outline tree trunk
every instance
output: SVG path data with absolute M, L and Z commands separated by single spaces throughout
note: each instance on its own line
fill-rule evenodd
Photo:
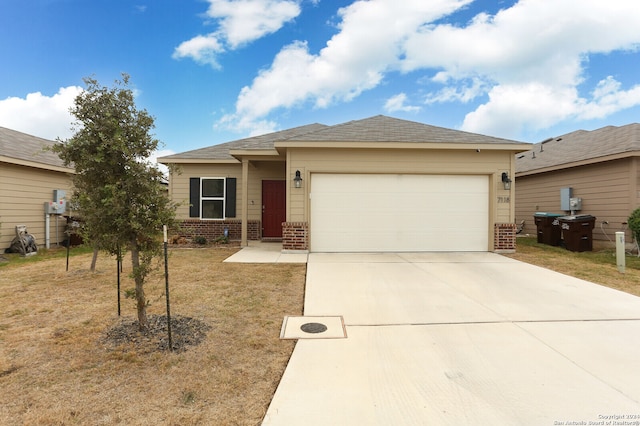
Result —
M 140 273 L 140 258 L 138 250 L 134 241 L 131 248 L 131 254 L 133 270 L 134 272 L 135 282 L 136 304 L 140 332 L 146 330 L 148 326 L 148 322 L 146 312 L 146 300 L 143 286 L 144 284 L 144 277 Z
M 99 252 L 99 250 L 97 246 L 94 246 L 93 256 L 92 259 L 90 269 L 91 272 L 95 272 L 98 254 Z

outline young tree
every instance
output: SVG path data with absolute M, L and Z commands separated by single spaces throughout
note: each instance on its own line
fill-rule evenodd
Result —
M 163 224 L 171 226 L 175 219 L 175 205 L 169 201 L 162 184 L 163 174 L 146 160 L 160 143 L 149 133 L 154 127 L 154 119 L 144 110 L 136 109 L 133 92 L 128 86 L 130 77 L 124 73 L 121 80 L 116 80 L 114 88 L 102 87 L 94 78 L 85 78 L 86 90 L 76 97 L 74 107 L 70 110 L 77 120 L 74 135 L 53 148 L 68 166 L 72 163 L 77 173 L 73 177 L 75 201 L 89 236 L 99 248 L 115 255 L 121 246 L 130 252 L 133 268 L 132 276 L 135 280 L 136 300 L 139 327 L 142 331 L 148 326 L 144 288 L 145 279 L 151 270 L 153 258 L 160 255 L 162 246 L 161 237 Z

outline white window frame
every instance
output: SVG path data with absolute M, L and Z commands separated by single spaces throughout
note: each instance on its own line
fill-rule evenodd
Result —
M 200 220 L 225 220 L 226 204 L 226 178 L 222 177 L 200 177 Z M 222 180 L 223 186 L 223 192 L 222 196 L 210 197 L 212 196 L 205 196 L 203 193 L 203 180 Z M 203 216 L 204 212 L 204 207 L 203 205 L 205 201 L 222 201 L 222 217 L 218 218 L 206 217 Z

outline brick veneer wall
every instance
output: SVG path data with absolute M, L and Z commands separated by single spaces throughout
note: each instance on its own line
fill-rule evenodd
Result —
M 494 252 L 515 252 L 516 248 L 516 223 L 496 223 L 494 226 Z
M 283 250 L 308 250 L 308 224 L 305 222 L 285 222 L 282 224 L 283 230 L 282 245 Z
M 242 224 L 241 220 L 222 220 L 224 221 L 211 220 L 187 219 L 180 222 L 180 230 L 176 233 L 192 238 L 199 236 L 203 236 L 208 240 L 214 240 L 224 235 L 224 228 L 227 227 L 229 231 L 229 240 L 240 240 Z M 248 240 L 260 240 L 260 235 L 261 223 L 257 220 L 248 220 L 247 236 Z

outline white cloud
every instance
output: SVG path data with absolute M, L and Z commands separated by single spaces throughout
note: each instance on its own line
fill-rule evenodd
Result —
M 305 42 L 296 42 L 283 48 L 276 56 L 270 68 L 260 72 L 251 85 L 243 88 L 237 100 L 235 113 L 224 118 L 225 122 L 243 123 L 242 127 L 251 128 L 252 122 L 258 122 L 273 110 L 280 108 L 289 108 L 309 102 L 322 109 L 336 102 L 348 102 L 362 93 L 379 85 L 387 72 L 397 69 L 398 58 L 402 53 L 402 45 L 408 36 L 416 32 L 423 23 L 443 17 L 467 4 L 472 0 L 435 0 L 428 2 L 421 0 L 377 0 L 365 1 L 361 0 L 337 11 L 341 21 L 338 26 L 339 31 L 318 54 L 312 54 Z
M 0 126 L 8 128 L 47 139 L 53 140 L 57 138 L 68 139 L 73 133 L 71 126 L 75 120 L 69 111 L 74 104 L 75 98 L 84 90 L 76 85 L 62 88 L 53 96 L 46 96 L 39 92 L 31 93 L 24 98 L 10 97 L 0 101 Z
M 539 130 L 547 128 L 561 120 L 571 117 L 575 110 L 576 101 L 578 97 L 576 89 L 568 87 L 563 91 L 537 82 L 530 82 L 521 84 L 505 84 L 497 85 L 488 92 L 489 101 L 479 107 L 474 111 L 466 115 L 462 128 L 468 131 L 484 134 L 508 137 L 514 137 L 524 130 Z
M 487 83 L 480 78 L 476 77 L 470 79 L 470 82 L 460 81 L 457 85 L 447 86 L 436 93 L 429 94 L 424 103 L 429 104 L 445 102 L 456 102 L 467 103 L 487 92 Z M 444 73 L 439 73 L 434 79 L 434 81 L 440 81 L 444 83 L 448 82 L 448 78 L 444 76 Z
M 421 107 L 406 105 L 407 99 L 407 95 L 404 93 L 400 93 L 394 96 L 393 96 L 387 100 L 384 106 L 385 111 L 390 113 L 399 111 L 406 112 L 416 112 L 420 111 Z
M 215 68 L 220 68 L 217 58 L 217 54 L 224 52 L 224 49 L 218 40 L 216 34 L 210 34 L 205 36 L 200 35 L 182 43 L 177 47 L 175 48 L 172 58 L 177 59 L 192 57 L 191 58 L 195 61 L 202 64 L 209 64 Z
M 220 20 L 220 26 L 219 35 L 224 38 L 232 49 L 253 41 L 277 31 L 287 22 L 298 16 L 301 11 L 297 1 L 257 0 L 208 0 L 210 5 L 206 16 Z
M 622 90 L 622 85 L 611 76 L 609 76 L 605 79 L 600 81 L 592 93 L 592 101 L 584 103 L 580 102 L 577 115 L 581 119 L 597 119 L 606 117 L 621 110 L 640 105 L 640 85 L 636 85 L 628 90 Z
M 217 57 L 227 50 L 233 50 L 277 31 L 286 23 L 297 17 L 301 11 L 298 1 L 284 0 L 207 0 L 210 4 L 205 16 L 215 20 L 218 24 L 218 30 L 206 35 L 199 35 L 180 44 L 174 51 L 173 58 L 177 59 L 190 57 L 199 63 L 207 63 L 216 68 L 220 67 Z
M 444 70 L 434 76 L 433 81 L 445 85 L 441 91 L 428 97 L 427 102 L 467 101 L 488 94 L 488 101 L 466 116 L 462 129 L 514 138 L 527 129 L 544 129 L 568 118 L 603 117 L 622 108 L 640 104 L 634 91 L 624 92 L 618 85 L 614 88 L 609 85 L 606 99 L 598 99 L 596 91 L 590 99 L 579 98 L 578 88 L 584 81 L 584 71 L 589 54 L 634 49 L 640 42 L 640 10 L 624 0 L 615 0 L 605 3 L 595 0 L 522 1 L 510 8 L 499 12 L 494 16 L 480 15 L 465 27 L 442 25 L 422 29 L 407 40 L 406 60 L 401 64 L 405 70 L 440 68 Z M 465 92 L 465 82 L 471 75 L 477 80 L 471 92 Z M 469 96 L 459 97 L 463 93 Z
M 305 42 L 299 41 L 286 46 L 277 54 L 269 68 L 261 71 L 249 86 L 243 87 L 237 99 L 235 113 L 225 116 L 223 122 L 247 128 L 264 121 L 269 114 L 282 108 L 293 108 L 309 103 L 321 109 L 337 102 L 348 102 L 361 94 L 380 85 L 391 72 L 412 72 L 430 75 L 429 91 L 424 98 L 426 104 L 449 102 L 468 103 L 483 102 L 464 119 L 463 129 L 507 137 L 516 137 L 525 129 L 542 129 L 568 118 L 605 117 L 613 112 L 640 104 L 637 86 L 626 90 L 613 79 L 604 80 L 588 94 L 582 94 L 589 55 L 636 49 L 640 46 L 640 8 L 626 0 L 521 0 L 514 5 L 495 14 L 480 13 L 468 22 L 455 25 L 439 23 L 438 19 L 446 17 L 470 4 L 474 0 L 368 0 L 359 0 L 338 11 L 338 31 L 318 53 L 311 52 Z M 391 98 L 386 108 L 403 108 L 406 98 Z M 407 92 L 407 98 L 417 96 Z

